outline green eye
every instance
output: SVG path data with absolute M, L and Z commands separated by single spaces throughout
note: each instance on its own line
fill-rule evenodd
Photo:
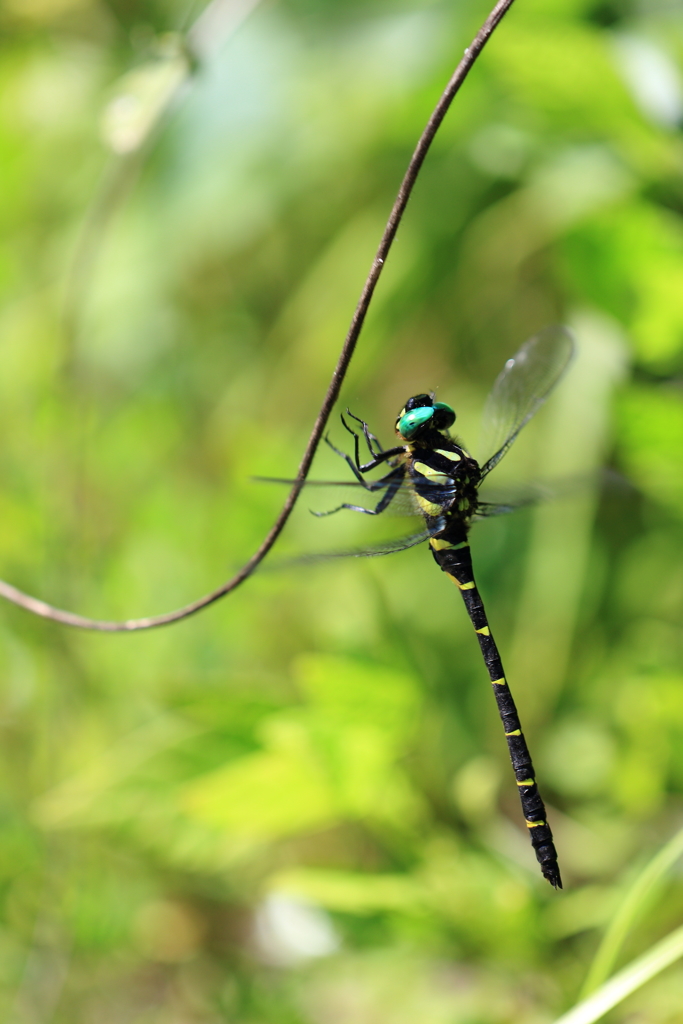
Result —
M 447 429 L 452 426 L 455 421 L 456 417 L 455 411 L 447 403 L 434 402 L 434 424 L 438 430 L 442 430 Z
M 419 407 L 404 414 L 397 422 L 397 430 L 401 436 L 408 440 L 425 424 L 431 419 L 434 413 L 434 407 Z

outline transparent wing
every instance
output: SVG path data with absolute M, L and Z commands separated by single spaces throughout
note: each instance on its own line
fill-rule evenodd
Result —
M 347 503 L 374 510 L 392 484 L 384 481 L 368 481 L 368 488 L 356 481 L 330 481 L 308 480 L 303 484 L 307 499 L 311 501 L 311 510 L 316 514 L 332 512 L 339 508 L 341 503 Z M 422 511 L 416 500 L 413 484 L 410 480 L 404 480 L 397 488 L 387 507 L 381 514 L 393 516 L 422 516 Z M 450 501 L 456 488 L 446 485 L 431 484 L 427 483 L 422 486 L 423 493 L 439 505 Z M 292 485 L 294 480 L 280 478 L 256 477 L 258 482 Z
M 556 325 L 547 328 L 530 338 L 512 358 L 507 361 L 503 370 L 495 382 L 484 410 L 484 441 L 483 452 L 493 452 L 482 465 L 482 479 L 496 466 L 514 442 L 521 430 L 537 411 L 561 378 L 572 358 L 575 348 L 574 337 L 565 326 Z
M 259 566 L 258 571 L 279 571 L 299 567 L 319 564 L 337 559 L 379 557 L 403 551 L 423 543 L 428 540 L 431 535 L 430 531 L 426 529 L 417 533 L 362 549 L 351 549 L 343 551 L 315 553 L 307 554 L 290 559 L 286 559 L 277 563 Z
M 513 512 L 519 509 L 535 506 L 541 503 L 554 502 L 576 497 L 596 488 L 607 494 L 627 491 L 631 487 L 623 476 L 612 470 L 603 468 L 595 472 L 575 475 L 547 481 L 534 481 L 519 485 L 506 486 L 502 488 L 485 484 L 473 521 Z
M 529 483 L 524 485 L 495 490 L 486 489 L 483 498 L 478 502 L 476 512 L 473 518 L 473 522 L 492 517 L 512 513 L 520 509 L 534 506 L 561 496 L 561 487 L 542 483 Z
M 567 487 L 569 482 L 562 481 L 562 485 L 533 482 L 513 487 L 497 488 L 486 487 L 472 521 L 505 514 L 558 497 Z M 353 481 L 330 481 L 308 480 L 305 486 L 317 490 L 321 497 L 313 514 L 320 514 L 323 504 L 333 511 L 343 501 L 372 508 L 377 504 L 385 489 L 366 490 L 360 483 Z M 415 500 L 412 483 L 406 482 L 401 485 L 386 511 L 387 515 L 422 516 L 421 511 Z M 452 496 L 453 488 L 433 485 L 427 493 L 439 501 Z M 260 482 L 292 485 L 293 480 L 278 478 L 254 478 Z M 380 544 L 377 550 L 369 554 L 383 554 L 403 548 L 390 546 L 385 552 Z M 330 557 L 343 557 L 358 553 L 347 552 Z M 572 490 L 576 485 L 571 481 Z

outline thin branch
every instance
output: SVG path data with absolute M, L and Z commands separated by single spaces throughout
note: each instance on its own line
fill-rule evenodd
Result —
M 336 367 L 306 448 L 292 489 L 279 515 L 260 547 L 235 575 L 216 589 L 180 609 L 152 617 L 115 621 L 90 619 L 55 607 L 31 596 L 0 580 L 0 596 L 34 614 L 65 625 L 103 632 L 131 632 L 168 625 L 191 616 L 234 590 L 251 575 L 276 542 L 290 515 L 310 469 L 317 448 L 346 374 L 368 311 L 370 303 L 420 170 L 434 138 L 452 102 L 494 30 L 512 5 L 515 0 L 499 0 L 464 54 L 428 121 L 410 160 L 356 308 Z

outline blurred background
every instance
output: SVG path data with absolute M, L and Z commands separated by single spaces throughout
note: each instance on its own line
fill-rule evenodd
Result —
M 497 471 L 498 483 L 583 479 L 555 502 L 479 526 L 472 533 L 478 576 L 552 816 L 566 888 L 558 895 L 541 878 L 526 835 L 491 690 L 459 595 L 422 547 L 385 558 L 264 572 L 203 614 L 159 632 L 108 636 L 77 633 L 1 606 L 0 1016 L 17 1024 L 488 1024 L 549 1022 L 575 1000 L 603 932 L 637 872 L 683 826 L 683 531 L 683 85 L 683 16 L 673 1 L 518 0 L 467 81 L 430 154 L 383 277 L 339 404 L 366 418 L 386 445 L 405 397 L 429 388 L 458 409 L 457 432 L 477 455 L 483 399 L 504 362 L 532 332 L 555 321 L 573 325 L 580 351 L 570 373 Z M 428 114 L 488 9 L 480 0 L 216 0 L 209 8 L 182 0 L 5 0 L 0 6 L 0 576 L 34 594 L 85 615 L 119 619 L 166 612 L 217 586 L 256 549 L 285 495 L 252 475 L 294 475 L 405 165 Z M 349 514 L 316 521 L 305 493 L 273 559 L 376 542 L 404 527 Z M 681 923 L 683 878 L 674 868 L 618 954 L 622 964 Z M 622 1004 L 614 1020 L 683 1021 L 683 967 L 677 966 Z M 327 449 L 317 456 L 313 477 L 343 478 L 345 465 Z M 336 444 L 349 445 L 335 412 L 330 429 Z M 601 466 L 616 469 L 617 483 L 601 484 Z

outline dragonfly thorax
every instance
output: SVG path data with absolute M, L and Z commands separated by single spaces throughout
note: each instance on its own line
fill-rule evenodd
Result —
M 480 480 L 480 467 L 459 442 L 432 428 L 422 432 L 418 440 L 407 445 L 407 468 L 420 512 L 431 520 L 444 520 L 444 524 L 456 522 L 462 526 L 467 526 L 477 507 L 477 490 Z

